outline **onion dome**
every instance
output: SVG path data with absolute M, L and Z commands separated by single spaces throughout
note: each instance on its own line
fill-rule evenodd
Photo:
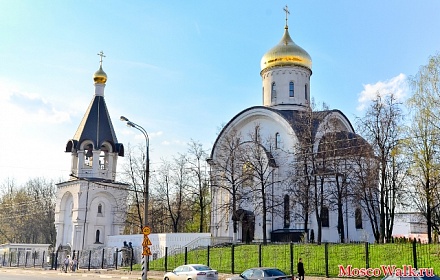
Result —
M 94 82 L 98 84 L 105 84 L 107 80 L 107 76 L 105 72 L 103 70 L 101 65 L 99 69 L 94 73 L 93 78 Z
M 305 67 L 311 70 L 312 66 L 312 61 L 310 55 L 302 48 L 294 43 L 289 34 L 287 25 L 286 25 L 283 37 L 279 43 L 265 54 L 264 55 L 261 60 L 261 72 L 269 68 L 283 66 L 300 66 Z

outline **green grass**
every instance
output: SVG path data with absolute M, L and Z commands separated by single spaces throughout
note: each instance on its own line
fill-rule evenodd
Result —
M 239 273 L 248 268 L 260 266 L 260 257 L 261 259 L 261 266 L 276 267 L 290 274 L 295 272 L 298 259 L 303 258 L 306 274 L 312 276 L 326 276 L 326 267 L 328 267 L 328 276 L 335 277 L 339 274 L 339 265 L 346 266 L 350 265 L 354 268 L 365 268 L 367 264 L 367 255 L 366 244 L 327 244 L 328 261 L 326 266 L 325 245 L 307 244 L 297 244 L 261 245 L 261 257 L 260 256 L 260 244 L 234 246 L 234 262 L 232 266 L 232 247 L 226 247 L 210 248 L 209 257 L 209 265 L 223 273 Z M 394 243 L 392 244 L 368 244 L 368 263 L 370 268 L 379 268 L 383 265 L 394 265 L 398 267 L 405 265 L 414 265 L 413 252 L 413 243 Z M 417 262 L 419 268 L 434 268 L 434 272 L 440 273 L 440 244 L 416 244 Z M 208 263 L 208 248 L 187 251 L 186 263 Z M 171 270 L 176 267 L 185 263 L 185 253 L 167 256 L 167 271 Z M 165 271 L 165 258 L 150 261 L 150 270 Z M 292 247 L 293 260 L 290 259 Z

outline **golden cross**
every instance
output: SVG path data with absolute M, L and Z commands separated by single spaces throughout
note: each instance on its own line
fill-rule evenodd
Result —
M 288 23 L 288 14 L 290 14 L 290 10 L 289 12 L 288 7 L 287 5 L 282 9 L 285 11 L 286 15 L 286 28 L 288 25 L 287 21 Z
M 103 52 L 102 50 L 101 52 L 96 55 L 99 55 L 100 57 L 100 66 L 102 67 L 103 56 L 104 57 L 106 57 Z

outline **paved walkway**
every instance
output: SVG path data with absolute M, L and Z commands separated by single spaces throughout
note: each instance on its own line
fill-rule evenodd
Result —
M 0 267 L 0 271 L 16 270 L 20 270 L 24 273 L 40 273 L 45 274 L 49 273 L 54 274 L 62 274 L 66 276 L 76 274 L 80 274 L 84 277 L 91 278 L 97 278 L 120 279 L 141 279 L 141 271 L 132 271 L 108 269 L 92 269 L 89 271 L 86 269 L 79 269 L 78 271 L 65 273 L 59 270 L 55 270 L 36 268 Z M 148 279 L 157 280 L 163 280 L 164 272 L 162 271 L 148 271 Z M 306 276 L 304 280 L 341 280 L 341 278 L 331 278 Z M 224 280 L 232 274 L 219 273 L 219 280 Z M 361 278 L 356 278 L 358 280 Z

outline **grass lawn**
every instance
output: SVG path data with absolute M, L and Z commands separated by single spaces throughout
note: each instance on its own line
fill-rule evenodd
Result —
M 360 244 L 329 244 L 325 245 L 307 244 L 270 244 L 265 246 L 257 244 L 209 248 L 209 262 L 208 258 L 208 248 L 197 249 L 184 253 L 180 253 L 166 257 L 167 269 L 169 271 L 180 265 L 187 263 L 198 263 L 209 264 L 213 268 L 224 273 L 240 273 L 247 268 L 260 266 L 276 267 L 289 274 L 295 273 L 297 260 L 302 257 L 306 275 L 337 277 L 339 273 L 339 265 L 346 266 L 350 265 L 354 268 L 367 268 L 367 250 L 368 252 L 368 268 L 380 268 L 384 265 L 394 265 L 401 268 L 404 264 L 414 266 L 413 249 L 413 243 L 369 244 Z M 417 268 L 433 268 L 434 272 L 440 274 L 440 244 L 415 244 Z M 165 271 L 165 257 L 149 262 L 150 270 Z

